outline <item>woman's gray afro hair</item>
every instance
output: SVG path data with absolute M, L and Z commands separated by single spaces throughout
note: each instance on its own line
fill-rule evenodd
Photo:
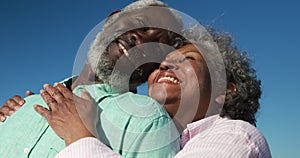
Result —
M 234 43 L 232 36 L 228 33 L 220 31 L 210 28 L 208 30 L 211 35 L 218 46 L 220 52 L 222 56 L 226 71 L 227 83 L 234 83 L 236 86 L 236 91 L 227 91 L 225 102 L 222 110 L 220 114 L 222 116 L 229 116 L 233 119 L 238 119 L 246 121 L 256 126 L 256 120 L 255 115 L 260 107 L 259 99 L 260 99 L 262 91 L 261 90 L 261 81 L 257 79 L 256 71 L 251 65 L 251 61 L 249 57 L 246 52 L 240 52 L 237 47 Z
M 232 36 L 228 33 L 216 30 L 212 28 L 208 28 L 207 31 L 201 31 L 201 28 L 199 32 L 199 26 L 195 26 L 185 31 L 185 37 L 187 37 L 188 41 L 192 43 L 199 43 L 202 47 L 204 46 L 208 50 L 216 52 L 213 48 L 217 47 L 218 51 L 221 54 L 222 62 L 221 64 L 219 60 L 215 60 L 216 56 L 209 53 L 201 54 L 207 56 L 205 60 L 207 64 L 211 75 L 211 80 L 215 80 L 216 83 L 220 83 L 220 85 L 213 85 L 212 88 L 217 87 L 217 91 L 221 92 L 218 94 L 222 94 L 223 89 L 222 85 L 230 85 L 227 83 L 232 83 L 236 85 L 236 91 L 231 91 L 227 89 L 226 92 L 225 102 L 220 112 L 220 116 L 228 116 L 233 119 L 243 120 L 252 124 L 256 126 L 256 120 L 255 116 L 260 106 L 259 100 L 261 96 L 261 81 L 257 79 L 256 71 L 251 65 L 251 61 L 249 57 L 246 52 L 241 52 L 234 43 Z M 222 71 L 220 67 L 221 66 L 225 67 L 226 78 L 222 77 Z M 217 94 L 212 94 L 211 98 L 215 98 Z M 218 71 L 211 72 L 211 70 L 216 70 Z M 212 40 L 214 44 L 211 42 Z

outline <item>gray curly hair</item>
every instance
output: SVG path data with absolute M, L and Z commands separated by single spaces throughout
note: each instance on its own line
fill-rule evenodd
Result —
M 256 70 L 251 66 L 251 61 L 249 57 L 246 52 L 240 52 L 237 47 L 234 43 L 232 36 L 228 33 L 220 31 L 210 28 L 208 29 L 214 40 L 217 44 L 220 52 L 223 58 L 224 66 L 225 64 L 227 82 L 235 83 L 236 87 L 236 91 L 227 91 L 226 96 L 225 103 L 221 112 L 219 116 L 229 116 L 233 119 L 238 119 L 246 121 L 256 126 L 256 119 L 255 115 L 260 107 L 259 99 L 260 99 L 262 93 L 261 88 L 261 81 L 257 78 L 256 74 Z
M 233 83 L 236 87 L 236 91 L 226 90 L 225 101 L 223 107 L 219 110 L 221 117 L 228 116 L 233 119 L 243 120 L 250 123 L 255 126 L 256 124 L 256 119 L 255 115 L 257 112 L 260 106 L 259 100 L 261 96 L 261 81 L 257 79 L 256 71 L 251 65 L 251 61 L 249 57 L 246 52 L 240 52 L 237 47 L 234 43 L 232 36 L 227 32 L 217 31 L 211 27 L 206 30 L 208 31 L 199 30 L 199 26 L 194 27 L 190 28 L 185 31 L 185 38 L 188 40 L 184 42 L 184 45 L 190 43 L 197 44 L 197 43 L 206 48 L 210 53 L 201 54 L 206 56 L 205 61 L 209 67 L 211 81 L 215 80 L 216 85 L 211 87 L 217 89 L 215 90 L 220 92 L 216 94 L 212 94 L 211 99 L 215 99 L 215 97 L 222 94 L 224 89 L 224 83 Z M 217 56 L 213 54 L 217 51 L 213 48 L 217 46 L 218 52 L 221 56 L 222 60 L 214 60 Z M 222 66 L 226 67 L 225 68 L 226 78 L 223 78 L 222 70 Z

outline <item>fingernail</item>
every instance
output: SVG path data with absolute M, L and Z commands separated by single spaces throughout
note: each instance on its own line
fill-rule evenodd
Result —
M 35 103 L 34 108 L 34 109 L 38 109 L 38 107 Z
M 56 86 L 60 83 L 56 82 L 55 81 L 54 86 Z
M 25 100 L 22 100 L 18 103 L 20 104 L 24 104 L 25 102 Z
M 0 116 L 0 120 L 2 123 L 5 119 L 5 117 L 4 116 Z
M 44 84 L 44 88 L 49 87 L 47 86 L 51 86 L 48 84 Z
M 41 89 L 40 92 L 40 94 L 44 92 L 46 90 Z
M 10 116 L 15 112 L 13 111 L 9 111 L 8 115 L 9 113 L 9 117 Z

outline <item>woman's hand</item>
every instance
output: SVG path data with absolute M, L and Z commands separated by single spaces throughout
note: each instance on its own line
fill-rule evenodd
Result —
M 19 96 L 17 95 L 14 96 L 6 101 L 0 108 L 0 121 L 3 122 L 5 121 L 7 116 L 10 116 L 22 106 L 25 102 L 25 100 Z M 26 96 L 29 96 L 33 94 L 32 92 L 28 91 L 26 91 Z
M 43 85 L 45 90 L 41 90 L 41 95 L 44 100 L 49 107 L 49 110 L 39 105 L 35 105 L 35 110 L 45 118 L 56 133 L 59 136 L 65 141 L 66 145 L 68 145 L 83 137 L 97 137 L 96 126 L 99 118 L 98 111 L 98 107 L 93 100 L 90 95 L 86 91 L 82 91 L 81 97 L 74 95 L 71 91 L 61 84 L 56 83 L 54 88 L 48 84 Z

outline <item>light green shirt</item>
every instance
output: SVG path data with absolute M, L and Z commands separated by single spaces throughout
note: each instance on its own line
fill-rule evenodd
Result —
M 123 155 L 123 157 L 173 157 L 179 150 L 179 135 L 172 121 L 161 105 L 149 97 L 131 93 L 129 92 L 122 94 L 115 93 L 108 85 L 101 84 L 78 86 L 73 92 L 79 96 L 84 88 L 88 91 L 98 104 L 100 108 L 100 122 L 98 129 L 100 140 L 115 151 Z M 0 123 L 0 158 L 12 157 L 17 158 L 25 157 L 40 158 L 54 157 L 60 151 L 65 148 L 65 144 L 63 140 L 57 136 L 48 124 L 47 121 L 34 111 L 33 105 L 38 104 L 47 107 L 40 95 L 33 95 L 25 98 L 26 103 L 8 119 L 4 123 Z

